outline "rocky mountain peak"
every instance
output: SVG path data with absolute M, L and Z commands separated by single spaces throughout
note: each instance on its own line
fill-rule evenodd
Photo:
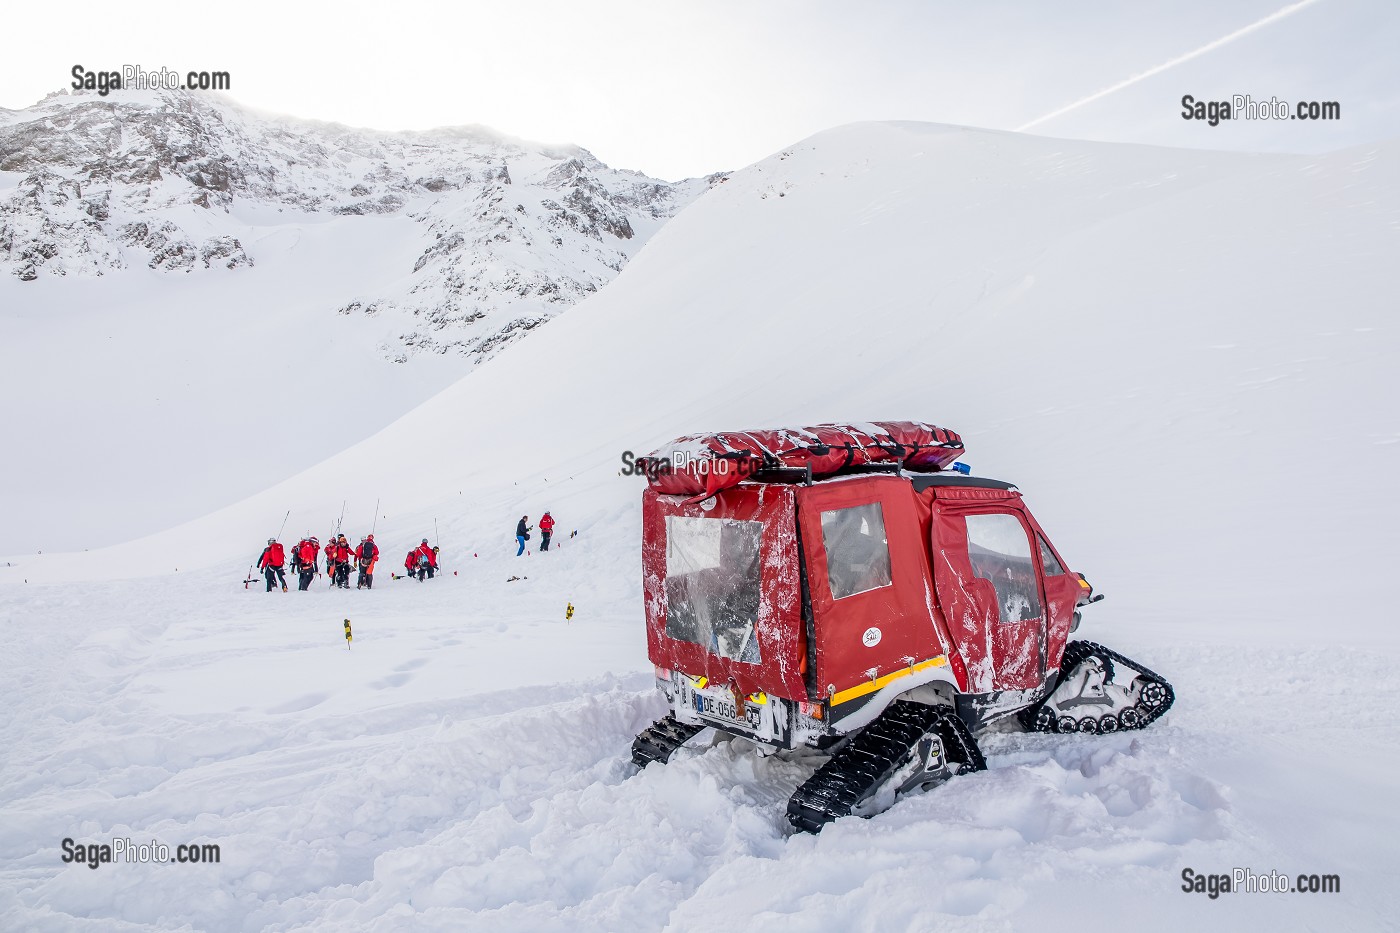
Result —
M 389 215 L 411 220 L 403 234 L 418 241 L 417 259 L 379 293 L 328 303 L 325 313 L 380 314 L 398 326 L 382 350 L 397 361 L 425 351 L 466 353 L 480 359 L 606 284 L 657 228 L 718 178 L 672 183 L 609 167 L 581 147 L 536 145 L 475 125 L 394 134 L 256 113 L 217 95 L 189 91 L 116 91 L 104 96 L 89 92 L 53 94 L 24 111 L 0 111 L 0 272 L 40 286 L 52 276 L 105 276 L 144 266 L 161 272 L 205 275 L 254 274 L 262 243 L 280 242 L 265 227 Z M 364 237 L 382 236 L 382 228 L 360 222 Z

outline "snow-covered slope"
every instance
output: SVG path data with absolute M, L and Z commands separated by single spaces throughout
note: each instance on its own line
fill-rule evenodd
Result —
M 1399 456 L 1391 260 L 1400 246 L 1400 158 L 1391 144 L 1322 157 L 1246 156 L 1094 145 L 923 125 L 874 123 L 824 133 L 734 175 L 667 225 L 607 288 L 366 441 L 246 502 L 123 547 L 0 566 L 0 617 L 8 620 L 6 748 L 2 908 L 21 925 L 59 927 L 78 915 L 154 926 L 547 929 L 1081 929 L 1087 915 L 1134 928 L 1377 928 L 1396 912 L 1394 818 L 1385 777 L 1396 768 L 1397 643 L 1384 609 L 1400 505 L 1385 493 Z M 624 763 L 629 736 L 659 710 L 645 662 L 637 555 L 639 478 L 619 476 L 620 456 L 692 431 L 876 417 L 929 419 L 963 432 L 976 472 L 1016 481 L 1068 560 L 1108 595 L 1081 631 L 1155 667 L 1178 686 L 1177 708 L 1152 730 L 1108 739 L 985 734 L 991 770 L 813 838 L 785 836 L 779 803 L 811 766 L 756 759 L 736 745 L 683 753 L 672 765 L 631 777 Z M 368 594 L 246 592 L 235 582 L 289 508 L 290 531 L 324 533 L 346 497 L 357 535 L 381 498 L 377 532 L 390 561 L 437 523 L 450 576 L 424 585 L 394 580 Z M 126 835 L 224 842 L 227 865 L 152 874 L 143 865 L 90 871 L 58 863 L 59 838 Z M 1180 891 L 1182 869 L 1229 870 L 1341 873 L 1342 895 L 1190 895 Z M 577 536 L 556 553 L 513 559 L 513 522 L 547 507 Z M 425 466 L 432 481 L 400 483 L 405 462 Z M 338 639 L 342 617 L 358 625 L 352 652 Z
M 1240 540 L 1287 541 L 1306 526 L 1318 572 L 1299 579 L 1282 554 L 1257 554 L 1247 569 L 1289 580 L 1297 597 L 1360 611 L 1375 602 L 1365 587 L 1337 588 L 1334 573 L 1379 580 L 1388 557 L 1382 547 L 1356 547 L 1355 531 L 1386 516 L 1373 494 L 1400 454 L 1400 434 L 1387 405 L 1395 340 L 1388 259 L 1400 243 L 1395 212 L 1396 156 L 1387 146 L 1320 157 L 1257 156 L 1094 145 L 920 125 L 878 124 L 826 133 L 747 169 L 686 211 L 609 289 L 351 450 L 244 503 L 145 542 L 53 568 L 29 561 L 32 574 L 136 574 L 150 558 L 212 539 L 236 549 L 265 537 L 269 518 L 293 509 L 294 526 L 337 514 L 343 498 L 366 506 L 378 497 L 395 513 L 431 508 L 461 490 L 570 493 L 603 509 L 634 500 L 638 480 L 617 476 L 622 450 L 644 451 L 682 432 L 850 418 L 924 418 L 963 432 L 973 467 L 1032 489 L 1068 547 L 1111 575 L 1137 577 L 1146 605 L 1179 598 L 1179 574 L 1240 566 Z M 1223 595 L 1234 609 L 1274 614 L 1237 578 Z M 506 521 L 472 514 L 460 539 L 509 531 Z M 398 463 L 432 464 L 433 482 L 399 484 Z M 1104 540 L 1103 522 L 1126 516 L 1147 533 Z M 191 555 L 189 566 L 209 565 L 228 551 L 216 546 Z
M 69 550 L 109 543 L 164 528 L 213 503 L 234 502 L 369 435 L 508 344 L 606 284 L 662 223 L 707 188 L 707 180 L 668 183 L 604 165 L 581 147 L 530 144 L 475 126 L 416 133 L 385 133 L 252 113 L 216 96 L 179 92 L 113 92 L 111 96 L 57 94 L 26 110 L 0 113 L 0 392 L 19 412 L 10 429 L 18 455 L 0 465 L 0 508 L 9 513 L 0 550 Z M 157 463 L 143 455 L 165 446 Z

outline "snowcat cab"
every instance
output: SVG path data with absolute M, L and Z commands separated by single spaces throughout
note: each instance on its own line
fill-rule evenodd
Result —
M 949 469 L 964 449 L 954 432 L 918 423 L 885 422 L 682 438 L 644 461 L 650 486 L 643 495 L 642 559 L 648 652 L 671 713 L 636 737 L 632 757 L 639 766 L 663 761 L 707 726 L 779 751 L 815 749 L 831 756 L 789 799 L 788 818 L 807 832 L 846 814 L 874 815 L 905 794 L 986 766 L 972 733 L 991 721 L 1015 714 L 1027 730 L 1102 733 L 1143 727 L 1166 711 L 1173 699 L 1170 687 L 1154 673 L 1092 642 L 1068 642 L 1082 606 L 1098 599 L 1082 576 L 1071 572 L 1013 485 Z

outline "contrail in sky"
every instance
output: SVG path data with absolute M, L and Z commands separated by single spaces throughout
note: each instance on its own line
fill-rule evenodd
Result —
M 1016 128 L 1017 132 L 1024 131 L 1114 93 L 1190 60 L 1215 50 L 1243 36 L 1283 19 L 1304 8 L 1312 5 L 1319 0 L 1299 0 L 1259 20 L 1194 50 L 1117 83 L 1042 116 Z

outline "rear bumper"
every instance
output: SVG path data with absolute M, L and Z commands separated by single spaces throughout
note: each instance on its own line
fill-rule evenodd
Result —
M 827 731 L 819 706 L 816 718 L 802 708 L 812 705 L 763 694 L 754 694 L 737 697 L 727 685 L 716 685 L 690 677 L 683 672 L 658 670 L 657 685 L 667 696 L 674 718 L 679 722 L 701 725 L 778 749 L 789 749 L 812 742 Z

